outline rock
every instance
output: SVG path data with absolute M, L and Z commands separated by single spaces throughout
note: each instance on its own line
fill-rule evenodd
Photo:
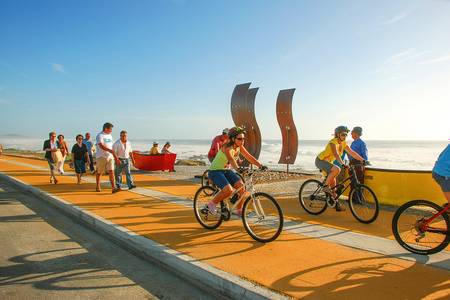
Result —
M 182 166 L 204 166 L 207 164 L 203 161 L 190 159 L 181 159 L 176 161 L 175 165 Z

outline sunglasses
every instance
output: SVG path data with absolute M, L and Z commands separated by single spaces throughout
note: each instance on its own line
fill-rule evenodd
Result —
M 241 141 L 244 140 L 246 139 L 242 137 L 241 138 L 237 138 L 235 139 Z
M 340 136 L 347 136 L 349 134 L 345 133 L 341 133 Z

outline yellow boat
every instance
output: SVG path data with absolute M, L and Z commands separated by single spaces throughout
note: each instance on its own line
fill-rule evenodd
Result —
M 376 194 L 380 204 L 394 205 L 398 206 L 415 199 L 426 199 L 441 205 L 447 202 L 439 185 L 433 180 L 431 171 L 415 170 L 402 170 L 386 169 L 367 167 L 365 173 L 365 184 L 369 186 Z

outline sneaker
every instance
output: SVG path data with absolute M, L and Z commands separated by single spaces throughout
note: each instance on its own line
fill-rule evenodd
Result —
M 136 188 L 136 185 L 131 185 L 129 188 L 129 190 Z
M 335 208 L 337 212 L 341 212 L 346 210 L 345 207 L 342 206 L 339 201 L 336 201 L 336 203 Z
M 113 194 L 118 192 L 122 190 L 120 188 L 116 188 L 112 190 L 112 192 Z
M 215 203 L 211 201 L 211 202 L 208 203 L 207 206 L 210 214 L 212 215 L 216 215 L 217 213 L 216 205 Z

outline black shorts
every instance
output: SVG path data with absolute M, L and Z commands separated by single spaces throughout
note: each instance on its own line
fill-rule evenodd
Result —
M 450 177 L 445 177 L 438 174 L 434 172 L 432 174 L 433 179 L 438 183 L 443 191 L 444 192 L 450 192 Z

